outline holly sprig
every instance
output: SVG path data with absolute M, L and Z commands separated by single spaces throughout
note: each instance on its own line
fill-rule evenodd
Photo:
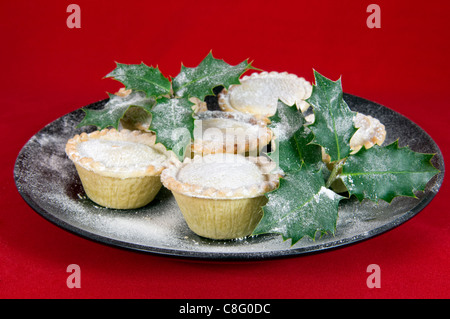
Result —
M 213 95 L 213 89 L 220 86 L 228 87 L 233 84 L 239 84 L 239 78 L 247 71 L 255 68 L 246 60 L 234 66 L 213 57 L 211 51 L 200 63 L 197 67 L 190 68 L 182 65 L 180 72 L 176 77 L 165 77 L 157 67 L 148 66 L 144 63 L 138 64 L 128 64 L 116 63 L 116 68 L 106 76 L 122 83 L 127 90 L 131 90 L 131 94 L 124 97 L 110 94 L 110 98 L 102 110 L 91 110 L 84 107 L 85 116 L 78 126 L 94 125 L 99 129 L 110 127 L 118 129 L 120 121 L 130 106 L 140 107 L 150 115 L 152 119 L 149 129 L 156 133 L 156 143 L 161 143 L 169 150 L 173 151 L 182 161 L 193 138 L 194 123 L 193 110 L 194 103 L 191 99 L 196 98 L 202 101 L 208 96 Z
M 354 195 L 361 201 L 367 199 L 377 202 L 383 200 L 390 203 L 395 197 L 402 196 L 415 197 L 415 191 L 423 190 L 430 179 L 439 172 L 430 162 L 434 154 L 424 154 L 415 152 L 407 147 L 399 148 L 398 141 L 383 147 L 376 145 L 368 149 L 363 146 L 356 154 L 351 154 L 350 140 L 357 130 L 353 124 L 353 118 L 356 114 L 352 112 L 344 100 L 341 80 L 331 81 L 314 70 L 315 82 L 311 96 L 306 100 L 313 108 L 315 121 L 307 124 L 302 114 L 295 105 L 289 106 L 279 100 L 276 114 L 272 117 L 270 127 L 274 134 L 273 143 L 275 150 L 268 155 L 278 162 L 285 175 L 280 180 L 279 188 L 266 194 L 268 202 L 263 208 L 264 215 L 253 234 L 274 233 L 280 234 L 284 240 L 291 239 L 292 246 L 305 236 L 315 239 L 317 232 L 321 236 L 328 233 L 335 234 L 340 202 Z M 330 187 L 335 181 L 341 179 L 348 191 L 349 197 L 334 192 Z M 321 151 L 322 147 L 331 158 L 331 172 L 326 172 L 327 168 L 322 161 Z

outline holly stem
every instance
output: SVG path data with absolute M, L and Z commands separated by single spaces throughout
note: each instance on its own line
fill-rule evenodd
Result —
M 343 159 L 337 162 L 336 162 L 330 175 L 326 183 L 326 187 L 329 188 L 334 181 L 338 178 L 340 171 L 345 161 L 345 159 Z

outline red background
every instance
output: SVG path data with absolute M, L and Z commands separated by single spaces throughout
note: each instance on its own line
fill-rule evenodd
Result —
M 1 57 L 1 131 L 3 135 L 0 193 L 0 298 L 450 298 L 450 220 L 448 212 L 449 185 L 446 180 L 432 203 L 411 220 L 389 232 L 358 244 L 323 253 L 287 259 L 253 262 L 194 262 L 132 252 L 89 241 L 58 228 L 35 213 L 21 198 L 14 185 L 13 174 L 14 161 L 23 145 L 41 128 L 64 114 L 106 97 L 120 86 L 118 82 L 102 78 L 115 67 L 115 62 L 156 64 L 165 75 L 177 76 L 181 63 L 189 67 L 196 66 L 209 52 L 231 64 L 236 64 L 248 58 L 259 68 L 270 71 L 288 71 L 312 80 L 313 68 L 331 79 L 342 77 L 344 91 L 378 102 L 406 116 L 426 130 L 437 143 L 446 157 L 449 150 L 448 119 L 450 115 L 448 97 L 449 79 L 449 25 L 450 5 L 448 1 L 381 1 L 297 1 L 149 1 L 75 0 L 81 8 L 81 29 L 69 29 L 66 25 L 68 1 L 21 1 L 2 1 L 0 5 Z M 373 2 L 381 7 L 381 29 L 368 29 L 366 7 Z M 381 269 L 381 288 L 369 289 L 366 284 L 368 264 L 378 264 Z M 81 288 L 68 289 L 66 266 L 77 263 L 81 269 Z

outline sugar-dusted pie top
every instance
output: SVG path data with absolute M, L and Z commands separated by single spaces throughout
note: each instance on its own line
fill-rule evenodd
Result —
M 77 148 L 81 157 L 87 157 L 91 158 L 95 161 L 99 162 L 109 169 L 116 170 L 141 170 L 146 169 L 149 164 L 158 164 L 163 162 L 167 158 L 164 154 L 147 145 L 133 142 L 96 139 L 92 139 L 78 144 Z
M 203 161 L 193 162 L 180 168 L 177 175 L 179 181 L 183 183 L 188 183 L 194 185 L 202 186 L 208 188 L 212 187 L 217 189 L 247 187 L 261 183 L 265 180 L 262 172 L 257 165 L 247 160 L 243 157 L 236 157 L 229 154 L 216 154 L 205 157 Z
M 259 146 L 263 146 L 267 145 L 271 138 L 271 132 L 263 122 L 257 120 L 251 115 L 233 112 L 211 111 L 208 111 L 197 114 L 195 122 L 193 151 L 197 153 L 209 154 L 214 153 L 243 153 L 250 150 L 256 150 Z
M 207 111 L 201 113 L 197 115 L 196 123 L 196 127 L 201 128 L 202 130 L 202 136 L 198 136 L 203 140 L 207 140 L 208 136 L 203 133 L 208 133 L 207 132 L 208 130 L 216 128 L 225 134 L 237 134 L 237 132 L 245 132 L 252 137 L 253 135 L 257 136 L 258 130 L 261 126 L 258 122 L 254 117 L 243 114 L 236 114 L 219 111 Z
M 146 175 L 157 175 L 162 171 L 169 157 L 161 145 L 155 145 L 155 139 L 154 134 L 145 132 L 124 130 L 118 131 L 114 129 L 108 130 L 107 129 L 88 134 L 84 133 L 77 135 L 68 141 L 66 145 L 66 152 L 70 159 L 75 163 L 87 169 L 105 175 L 125 178 L 126 177 L 134 177 Z
M 242 77 L 239 85 L 233 85 L 227 90 L 223 90 L 219 95 L 219 105 L 223 111 L 238 111 L 252 114 L 264 117 L 269 117 L 275 114 L 277 107 L 278 98 L 288 105 L 296 104 L 298 108 L 304 112 L 310 106 L 305 100 L 311 95 L 312 89 L 312 85 L 303 78 L 296 75 L 285 72 L 280 73 L 276 72 L 263 72 L 261 73 L 254 73 L 249 76 Z
M 280 175 L 272 172 L 276 164 L 263 157 L 245 157 L 241 155 L 224 153 L 222 154 L 212 154 L 201 157 L 197 156 L 192 159 L 187 159 L 182 163 L 174 165 L 163 171 L 161 178 L 164 185 L 171 190 L 185 195 L 197 197 L 223 199 L 246 198 L 260 196 L 267 192 L 276 188 L 278 184 Z

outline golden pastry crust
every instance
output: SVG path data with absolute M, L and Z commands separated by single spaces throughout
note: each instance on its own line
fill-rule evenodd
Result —
M 194 104 L 192 108 L 194 113 L 198 113 L 207 112 L 208 110 L 207 104 L 205 101 L 201 101 L 201 100 L 195 97 L 192 97 L 188 100 Z
M 376 144 L 380 146 L 384 143 L 386 137 L 386 133 L 385 126 L 377 119 L 371 116 L 360 113 L 357 113 L 353 119 L 354 125 L 358 129 L 355 133 L 350 140 L 350 147 L 352 151 L 351 154 L 357 153 L 363 145 L 367 149 L 372 147 Z M 325 163 L 329 163 L 331 158 L 322 147 L 322 159 Z M 314 118 L 310 121 L 313 122 Z
M 309 105 L 305 100 L 311 95 L 312 89 L 312 85 L 303 78 L 296 75 L 285 72 L 264 72 L 260 73 L 254 73 L 248 76 L 244 76 L 240 81 L 241 84 L 230 86 L 228 90 L 224 89 L 218 96 L 219 107 L 224 111 L 230 112 L 237 111 L 252 114 L 261 118 L 273 116 L 276 112 L 278 99 L 289 105 L 296 104 L 297 108 L 303 112 L 307 110 Z
M 376 144 L 380 146 L 382 145 L 386 137 L 386 133 L 385 126 L 377 119 L 371 116 L 362 114 L 358 112 L 354 118 L 354 125 L 358 129 L 351 139 L 350 142 L 350 146 L 354 153 L 358 152 L 363 145 L 367 149 L 371 148 L 372 146 Z
M 195 233 L 200 236 L 217 240 L 222 240 L 242 238 L 251 235 L 254 230 L 261 219 L 263 215 L 262 207 L 266 204 L 268 200 L 265 196 L 261 196 L 249 198 L 243 198 L 231 200 L 227 199 L 206 200 L 202 198 L 193 197 L 178 193 L 173 193 L 179 207 L 189 228 Z
M 161 144 L 155 144 L 155 134 L 137 131 L 105 129 L 101 131 L 95 131 L 89 134 L 81 133 L 68 140 L 65 150 L 68 157 L 73 161 L 87 196 L 96 203 L 105 207 L 119 209 L 130 209 L 142 207 L 152 201 L 162 186 L 160 174 L 168 164 L 175 156 L 166 151 Z
M 121 178 L 147 176 L 152 175 L 159 175 L 165 167 L 165 162 L 169 159 L 169 154 L 162 144 L 155 144 L 156 138 L 153 133 L 138 131 L 132 131 L 125 129 L 119 131 L 115 129 L 104 129 L 100 131 L 95 131 L 89 134 L 85 133 L 77 134 L 66 143 L 65 151 L 68 156 L 73 162 L 86 169 L 101 175 Z M 82 143 L 92 140 L 119 141 L 142 144 L 152 148 L 156 153 L 161 155 L 159 159 L 164 159 L 150 162 L 149 164 L 134 170 L 130 170 L 127 166 L 112 169 L 107 167 L 104 163 L 97 161 L 93 157 L 84 156 L 80 151 L 78 146 Z
M 124 88 L 121 88 L 115 93 L 114 94 L 121 97 L 125 97 L 129 95 L 129 93 L 130 95 L 132 91 L 131 89 L 127 89 L 123 87 Z
M 182 194 L 193 197 L 217 199 L 226 199 L 249 198 L 261 196 L 268 192 L 273 190 L 278 186 L 281 173 L 273 171 L 277 164 L 262 156 L 256 157 L 246 157 L 234 154 L 224 154 L 224 156 L 237 156 L 239 160 L 243 159 L 251 163 L 255 164 L 260 171 L 263 177 L 261 182 L 243 186 L 239 185 L 231 187 L 220 188 L 182 181 L 179 178 L 179 172 L 186 167 L 192 164 L 208 162 L 214 156 L 220 156 L 220 154 L 203 156 L 195 156 L 193 159 L 187 158 L 181 163 L 174 163 L 162 172 L 161 176 L 161 180 L 164 186 L 173 192 Z M 197 174 L 204 174 L 205 172 L 200 169 Z M 208 163 L 214 163 L 214 159 Z
M 151 202 L 160 190 L 162 186 L 159 175 L 153 175 L 137 177 L 121 178 L 100 175 L 86 169 L 75 163 L 77 171 L 87 196 L 94 202 L 105 207 L 117 209 L 133 209 L 142 207 Z
M 265 157 L 254 157 L 246 158 L 242 155 L 232 154 L 215 154 L 202 157 L 198 156 L 193 159 L 187 159 L 182 163 L 174 165 L 163 171 L 161 178 L 163 185 L 171 190 L 189 228 L 197 235 L 213 239 L 235 239 L 251 235 L 253 231 L 263 216 L 262 207 L 268 202 L 265 193 L 273 190 L 278 187 L 281 174 L 274 172 L 275 163 L 270 161 Z M 219 159 L 223 157 L 223 162 Z
M 261 149 L 269 143 L 272 137 L 272 131 L 262 121 L 258 121 L 254 116 L 235 112 L 210 111 L 206 111 L 196 115 L 194 134 L 194 140 L 191 146 L 192 154 L 202 155 L 220 153 L 247 154 L 258 155 Z

